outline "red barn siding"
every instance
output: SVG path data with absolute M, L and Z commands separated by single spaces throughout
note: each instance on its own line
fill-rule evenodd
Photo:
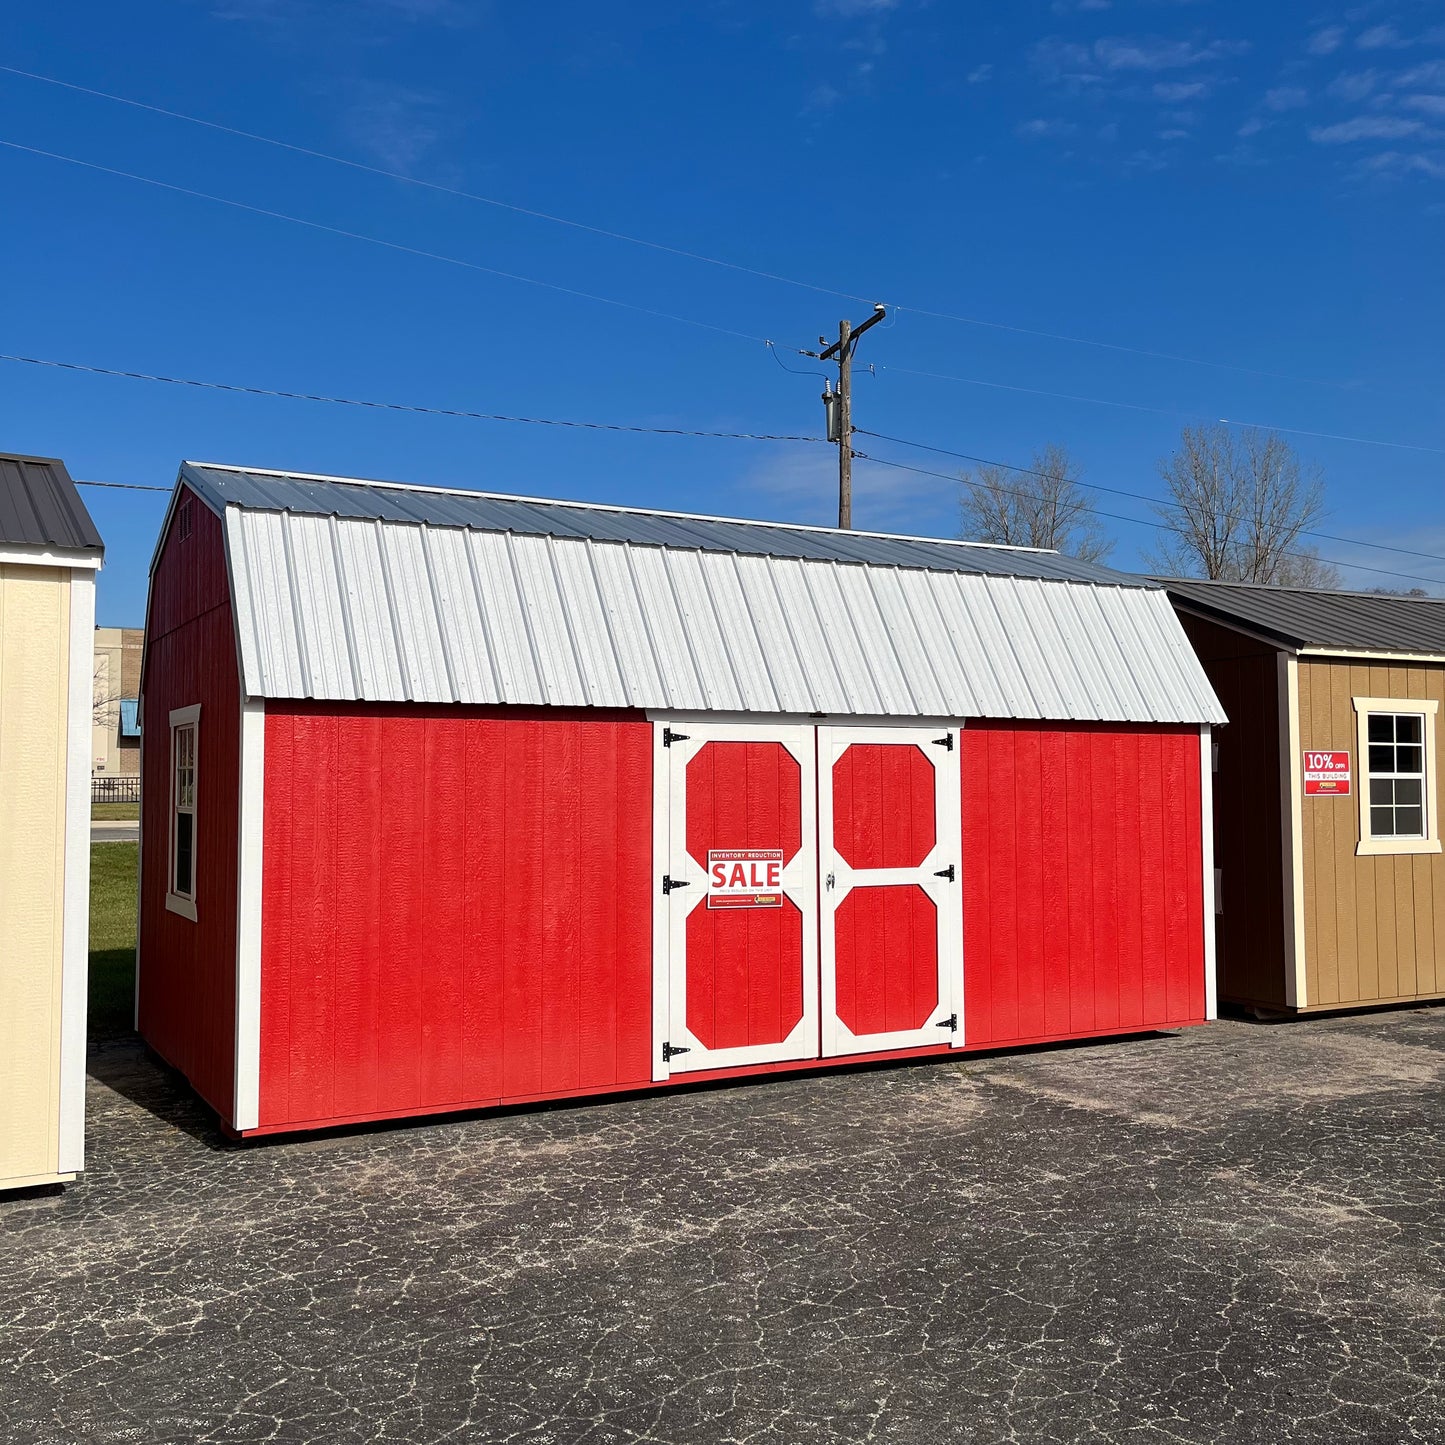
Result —
M 181 540 L 173 518 L 153 575 L 148 610 L 143 687 L 143 799 L 138 1026 L 148 1045 L 186 1076 L 198 1093 L 227 1119 L 231 1114 L 234 1086 L 236 911 L 239 753 L 239 678 L 220 519 L 197 499 L 190 500 L 191 536 Z M 199 703 L 196 842 L 196 923 L 166 909 L 169 836 L 169 715 L 172 709 Z
M 588 1092 L 645 1083 L 651 1075 L 652 732 L 650 724 L 623 713 L 346 705 L 268 704 L 266 728 L 260 1127 L 266 1129 L 369 1116 L 433 1111 L 561 1092 Z
M 973 723 L 961 731 L 965 936 L 965 1032 L 970 1046 L 1202 1022 L 1205 1010 L 1199 733 L 1095 724 L 1045 725 L 1006 723 Z

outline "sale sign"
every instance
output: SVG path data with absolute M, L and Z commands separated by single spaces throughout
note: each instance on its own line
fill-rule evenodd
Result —
M 1306 751 L 1304 755 L 1304 795 L 1309 796 L 1345 796 L 1351 793 L 1351 777 L 1350 756 L 1347 751 Z
M 783 899 L 781 881 L 783 854 L 782 849 L 717 849 L 708 851 L 708 877 L 707 904 L 708 908 L 748 908 L 781 907 Z

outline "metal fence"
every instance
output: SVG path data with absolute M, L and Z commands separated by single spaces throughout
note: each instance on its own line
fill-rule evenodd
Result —
M 140 776 L 93 776 L 91 780 L 92 788 L 92 804 L 109 803 L 140 803 Z

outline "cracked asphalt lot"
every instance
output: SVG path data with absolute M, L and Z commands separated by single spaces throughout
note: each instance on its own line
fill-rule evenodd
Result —
M 133 1044 L 106 1045 L 90 1057 L 90 1172 L 64 1192 L 0 1199 L 0 1441 L 73 1442 L 788 1442 L 1433 1442 L 1445 1440 L 1445 1008 L 1263 1026 L 1249 1022 L 1044 1052 L 880 1068 L 241 1147 L 223 1144 L 203 1108 Z

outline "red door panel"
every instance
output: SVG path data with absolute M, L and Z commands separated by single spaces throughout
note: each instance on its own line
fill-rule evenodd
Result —
M 853 888 L 839 906 L 835 915 L 836 1014 L 855 1036 L 924 1028 L 938 1004 L 937 907 L 917 885 Z

